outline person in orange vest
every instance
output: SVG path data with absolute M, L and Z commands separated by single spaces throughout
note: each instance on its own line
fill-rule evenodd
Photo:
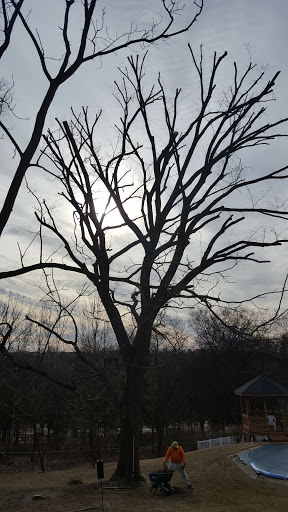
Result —
M 183 448 L 179 446 L 177 441 L 173 441 L 171 445 L 168 449 L 164 461 L 164 467 L 167 468 L 167 462 L 170 457 L 171 461 L 168 468 L 168 469 L 172 471 L 179 471 L 184 481 L 188 488 L 192 488 L 191 484 L 187 475 L 185 471 L 185 454 Z

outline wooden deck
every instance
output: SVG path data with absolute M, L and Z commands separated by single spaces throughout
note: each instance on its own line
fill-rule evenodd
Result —
M 288 434 L 284 432 L 278 431 L 274 431 L 276 432 L 269 432 L 268 436 L 269 440 L 269 441 L 279 443 L 284 442 L 288 442 Z

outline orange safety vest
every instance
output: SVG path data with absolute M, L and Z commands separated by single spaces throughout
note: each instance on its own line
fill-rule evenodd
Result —
M 170 446 L 167 451 L 165 458 L 165 464 L 168 460 L 170 456 L 171 458 L 171 462 L 174 463 L 185 463 L 185 456 L 183 448 L 180 446 L 176 449 L 171 446 Z

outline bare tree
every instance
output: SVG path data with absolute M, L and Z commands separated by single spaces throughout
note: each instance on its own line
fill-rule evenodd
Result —
M 0 346 L 8 350 L 15 352 L 19 352 L 19 350 L 25 350 L 28 344 L 27 335 L 30 329 L 24 319 L 24 308 L 22 304 L 11 296 L 7 296 L 4 300 L 0 300 Z M 1 358 L 0 360 L 0 367 L 1 365 Z
M 0 79 L 0 117 L 8 112 L 14 111 L 13 110 L 13 84 L 11 84 L 3 79 Z
M 40 269 L 57 269 L 83 276 L 95 287 L 115 334 L 126 370 L 126 378 L 121 411 L 121 442 L 119 459 L 114 479 L 127 481 L 140 479 L 138 441 L 137 437 L 145 370 L 147 364 L 152 333 L 157 315 L 169 306 L 176 308 L 202 303 L 211 308 L 225 302 L 213 286 L 213 278 L 222 279 L 239 261 L 263 263 L 261 256 L 263 249 L 287 243 L 274 232 L 256 231 L 252 237 L 250 230 L 253 216 L 283 221 L 287 219 L 287 209 L 253 200 L 259 184 L 270 184 L 287 179 L 287 167 L 259 173 L 243 169 L 240 158 L 241 151 L 267 144 L 283 135 L 277 131 L 288 119 L 268 123 L 265 115 L 278 73 L 270 81 L 250 62 L 242 74 L 235 63 L 230 87 L 220 100 L 216 87 L 216 76 L 227 53 L 214 56 L 212 70 L 205 72 L 202 55 L 197 59 L 190 47 L 192 63 L 200 82 L 200 104 L 197 112 L 186 121 L 179 119 L 178 110 L 182 90 L 178 89 L 170 102 L 160 79 L 149 89 L 144 86 L 145 59 L 129 57 L 129 67 L 122 72 L 122 82 L 116 85 L 118 101 L 123 112 L 117 128 L 119 139 L 110 157 L 97 145 L 97 128 L 101 129 L 101 115 L 90 121 L 87 109 L 83 108 L 82 115 L 74 115 L 71 123 L 59 122 L 59 131 L 45 136 L 46 149 L 38 163 L 59 183 L 63 200 L 69 205 L 73 221 L 73 238 L 62 230 L 61 216 L 47 201 L 39 199 L 36 216 L 41 226 L 40 233 L 52 234 L 63 246 L 52 257 L 45 255 L 45 239 L 40 235 L 41 246 L 40 261 L 20 268 L 13 271 L 0 273 L 0 278 L 16 276 Z M 251 201 L 242 199 L 245 191 L 249 191 Z M 198 239 L 204 232 L 206 241 L 200 244 Z
M 20 13 L 24 0 L 19 0 L 18 2 L 3 0 L 1 0 L 0 9 L 0 60 L 9 46 L 11 36 L 16 20 L 20 17 Z M 13 90 L 14 82 L 11 83 L 3 78 L 0 78 L 0 118 L 5 113 L 13 111 Z
M 94 317 L 98 307 L 92 301 L 83 312 L 79 310 L 78 315 L 81 319 L 76 327 L 73 317 L 74 300 L 64 309 L 62 299 L 59 316 L 55 300 L 52 307 L 45 303 L 36 308 L 12 299 L 7 300 L 4 296 L 0 303 L 0 387 L 3 397 L 0 406 L 5 413 L 0 427 L 7 442 L 8 450 L 19 437 L 19 427 L 28 425 L 33 428 L 33 454 L 38 453 L 41 468 L 44 473 L 46 452 L 51 443 L 61 442 L 61 435 L 70 418 L 75 414 L 77 429 L 84 424 L 89 428 L 89 439 L 94 459 L 97 451 L 96 446 L 97 430 L 101 421 L 111 425 L 119 415 L 119 392 L 123 379 L 119 382 L 119 370 L 115 364 L 117 353 L 107 322 L 102 324 Z M 105 367 L 105 377 L 109 385 L 103 386 L 103 367 Z M 74 348 L 76 355 L 67 350 L 67 346 Z M 75 327 L 75 336 L 71 342 L 73 326 Z M 48 435 L 43 435 L 46 429 Z
M 196 346 L 207 360 L 204 364 L 199 356 L 199 367 L 210 363 L 209 378 L 215 384 L 208 383 L 199 387 L 203 389 L 214 389 L 214 397 L 212 401 L 214 406 L 214 421 L 218 413 L 222 422 L 228 419 L 234 407 L 234 396 L 233 392 L 241 382 L 249 380 L 258 374 L 266 373 L 274 367 L 277 360 L 279 349 L 279 341 L 275 339 L 275 324 L 266 323 L 266 316 L 250 308 L 238 307 L 234 309 L 224 307 L 216 312 L 200 307 L 191 311 L 190 322 Z M 202 400 L 200 398 L 200 410 Z
M 231 358 L 235 358 L 238 352 L 245 352 L 249 358 L 249 352 L 254 352 L 258 350 L 268 351 L 268 348 L 271 343 L 269 336 L 269 324 L 267 327 L 265 316 L 247 308 L 241 307 L 234 309 L 226 307 L 214 314 L 206 308 L 197 308 L 191 311 L 190 316 L 190 323 L 194 338 L 199 348 L 203 348 L 212 352 L 226 352 L 231 354 Z
M 10 129 L 4 123 L 0 122 L 0 126 L 10 140 L 19 156 L 19 162 L 5 199 L 0 215 L 0 236 L 8 221 L 25 174 L 31 163 L 39 145 L 46 117 L 58 89 L 64 83 L 85 63 L 94 60 L 99 59 L 121 50 L 141 44 L 149 45 L 178 35 L 190 29 L 202 11 L 202 0 L 198 6 L 195 1 L 196 9 L 190 20 L 186 20 L 180 29 L 174 28 L 175 19 L 182 9 L 179 1 L 169 3 L 165 0 L 161 0 L 163 12 L 163 18 L 161 22 L 153 21 L 148 29 L 142 29 L 130 26 L 126 33 L 119 36 L 110 36 L 109 31 L 105 25 L 105 12 L 99 9 L 97 0 L 83 0 L 82 4 L 81 35 L 80 39 L 77 43 L 73 41 L 73 52 L 71 41 L 72 28 L 70 27 L 71 11 L 76 5 L 75 0 L 67 0 L 61 27 L 63 48 L 63 55 L 59 62 L 56 74 L 50 71 L 49 60 L 37 30 L 34 32 L 29 24 L 25 15 L 22 11 L 23 0 L 18 2 L 11 0 L 2 0 L 1 4 L 0 19 L 2 18 L 4 41 L 0 51 L 4 52 L 9 43 L 11 34 L 16 17 L 19 17 L 26 32 L 38 56 L 42 72 L 48 83 L 48 87 L 40 105 L 35 119 L 31 137 L 26 147 L 22 149 L 13 136 Z M 55 64 L 55 59 L 53 59 L 53 71 Z M 59 21 L 55 20 L 58 26 Z
M 1 0 L 0 11 L 0 31 L 1 35 L 0 46 L 0 60 L 9 45 L 13 28 L 18 17 L 19 17 L 24 0 L 20 0 L 16 1 L 12 0 Z

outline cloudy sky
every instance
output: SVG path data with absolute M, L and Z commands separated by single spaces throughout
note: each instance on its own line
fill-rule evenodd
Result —
M 192 84 L 191 58 L 187 46 L 189 42 L 195 51 L 203 44 L 205 58 L 208 62 L 214 52 L 228 51 L 227 62 L 220 73 L 218 87 L 225 87 L 232 79 L 233 60 L 244 70 L 249 59 L 247 47 L 260 68 L 266 68 L 267 78 L 282 70 L 274 93 L 277 99 L 268 107 L 272 119 L 288 116 L 287 94 L 288 72 L 287 52 L 288 42 L 287 22 L 288 18 L 288 2 L 284 0 L 204 0 L 204 11 L 190 32 L 165 42 L 161 42 L 155 47 L 149 48 L 147 62 L 151 79 L 156 78 L 159 70 L 166 88 L 172 95 L 176 87 L 181 87 L 187 96 L 193 95 Z M 47 87 L 47 82 L 41 70 L 36 52 L 19 23 L 14 30 L 10 47 L 1 61 L 1 76 L 14 84 L 15 115 L 5 119 L 20 147 L 25 148 L 30 136 L 35 116 Z M 55 118 L 69 119 L 71 105 L 77 112 L 83 104 L 96 111 L 101 107 L 105 115 L 106 126 L 114 126 L 116 106 L 112 96 L 114 79 L 119 78 L 118 67 L 123 67 L 131 50 L 106 57 L 101 61 L 88 62 L 58 92 L 48 116 L 46 126 L 55 127 Z M 269 250 L 265 256 L 273 262 L 265 265 L 248 264 L 241 265 L 231 278 L 232 285 L 227 288 L 230 299 L 238 299 L 281 288 L 287 271 L 288 246 Z M 19 244 L 23 250 L 37 229 L 33 212 L 34 200 L 23 185 L 8 225 L 0 242 L 0 264 L 2 271 L 19 267 Z M 56 70 L 63 51 L 58 27 L 62 25 L 64 0 L 25 0 L 24 4 L 31 28 L 39 33 L 46 55 L 51 58 L 49 64 L 51 71 Z M 111 34 L 120 34 L 128 30 L 131 22 L 146 27 L 152 19 L 159 19 L 160 8 L 158 0 L 99 0 L 99 13 L 105 6 L 106 22 Z M 260 148 L 246 157 L 245 165 L 268 171 L 285 165 L 288 160 L 285 141 L 268 148 Z M 3 201 L 17 162 L 11 143 L 5 135 L 0 141 L 1 167 L 0 201 Z M 0 293 L 10 293 L 31 296 L 40 294 L 30 277 L 5 280 L 0 283 Z M 40 196 L 53 196 L 54 184 L 32 167 L 27 176 L 31 188 Z M 76 39 L 79 32 L 79 20 L 76 14 L 71 20 L 71 32 L 72 48 L 76 48 Z M 177 21 L 179 25 L 195 8 L 192 1 L 187 0 L 185 9 Z M 37 252 L 33 245 L 29 249 L 28 262 L 37 261 Z M 108 129 L 102 133 L 102 144 L 108 144 L 112 136 Z M 285 199 L 286 190 L 282 188 L 275 192 Z M 147 49 L 134 48 L 134 52 L 142 54 Z M 63 222 L 64 229 L 66 220 L 64 215 Z

